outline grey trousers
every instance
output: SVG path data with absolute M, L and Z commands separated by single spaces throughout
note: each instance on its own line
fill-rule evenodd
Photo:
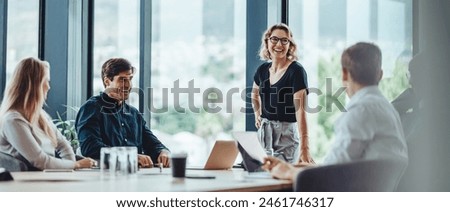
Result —
M 298 158 L 299 151 L 298 150 L 300 140 L 298 130 L 297 123 L 275 121 L 262 118 L 261 121 L 261 126 L 258 130 L 259 139 L 262 145 L 265 149 L 272 148 L 274 152 L 274 156 L 278 157 L 292 163 Z

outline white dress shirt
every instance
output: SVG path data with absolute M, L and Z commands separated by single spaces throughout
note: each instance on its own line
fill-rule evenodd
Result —
M 335 141 L 324 160 L 324 164 L 332 164 L 348 162 L 357 160 L 386 159 L 403 160 L 407 161 L 407 148 L 399 115 L 395 109 L 382 94 L 377 86 L 369 86 L 361 89 L 355 93 L 346 106 L 347 112 L 343 112 L 339 118 L 335 123 Z

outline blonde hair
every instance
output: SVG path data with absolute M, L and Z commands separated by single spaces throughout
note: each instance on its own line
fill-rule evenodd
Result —
M 5 91 L 0 109 L 0 118 L 7 112 L 11 110 L 15 110 L 22 114 L 23 117 L 33 125 L 37 123 L 38 125 L 50 139 L 55 147 L 56 145 L 56 134 L 51 128 L 48 118 L 49 116 L 43 109 L 45 102 L 44 84 L 48 78 L 50 66 L 48 62 L 31 57 L 23 59 L 19 62 L 10 80 L 6 86 Z M 4 122 L 0 119 L 0 127 Z
M 289 36 L 288 38 L 290 42 L 289 50 L 288 50 L 287 54 L 287 58 L 292 61 L 298 60 L 297 51 L 297 45 L 294 40 L 292 32 L 286 24 L 280 23 L 281 24 L 276 24 L 268 28 L 263 35 L 261 41 L 261 45 L 260 49 L 259 54 L 261 60 L 267 60 L 265 61 L 271 60 L 270 51 L 269 53 L 268 46 L 268 41 L 274 30 L 282 30 L 286 32 Z

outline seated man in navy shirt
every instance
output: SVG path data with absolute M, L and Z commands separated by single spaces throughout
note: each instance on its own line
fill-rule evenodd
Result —
M 90 98 L 86 103 L 82 105 L 77 115 L 76 122 L 76 128 L 80 142 L 81 152 L 84 156 L 90 157 L 96 159 L 100 159 L 100 150 L 102 147 L 123 146 L 136 146 L 138 150 L 138 161 L 141 167 L 151 167 L 156 163 L 169 167 L 169 150 L 158 139 L 146 125 L 146 121 L 138 110 L 125 102 L 128 98 L 132 85 L 132 80 L 135 70 L 133 66 L 126 59 L 120 58 L 113 58 L 106 61 L 103 65 L 101 74 L 105 90 L 98 95 Z

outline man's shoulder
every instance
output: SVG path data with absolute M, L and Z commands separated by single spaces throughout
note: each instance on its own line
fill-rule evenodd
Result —
M 391 104 L 378 88 L 374 87 L 368 87 L 370 88 L 366 88 L 364 91 L 360 91 L 363 93 L 357 93 L 351 98 L 352 104 L 350 105 L 357 107 L 389 107 L 393 106 Z M 355 98 L 354 100 L 352 99 Z
M 137 108 L 132 105 L 129 104 L 125 102 L 124 105 L 126 110 L 129 110 L 127 111 L 133 114 L 139 114 L 139 115 L 141 114 Z
M 399 116 L 396 110 L 393 106 L 384 96 L 380 95 L 367 95 L 354 102 L 349 108 L 348 106 L 346 115 L 348 119 L 357 119 L 363 121 L 368 121 L 372 120 L 374 122 L 378 122 L 382 120 L 387 123 L 391 121 L 395 122 L 395 119 Z
M 385 111 L 395 110 L 395 109 L 392 105 L 384 96 L 372 95 L 367 95 L 362 97 L 357 101 L 353 102 L 353 103 L 350 108 L 349 106 L 348 108 L 348 112 L 349 111 L 361 112 L 371 114 L 369 113 L 374 113 L 377 111 L 382 111 L 387 110 Z
M 88 105 L 97 104 L 101 102 L 102 100 L 101 96 L 99 95 L 95 95 L 97 96 L 93 96 L 88 99 L 84 104 L 84 105 Z
M 102 100 L 100 95 L 96 95 L 89 98 L 80 108 L 80 110 L 85 109 L 93 109 L 100 108 L 102 103 Z

